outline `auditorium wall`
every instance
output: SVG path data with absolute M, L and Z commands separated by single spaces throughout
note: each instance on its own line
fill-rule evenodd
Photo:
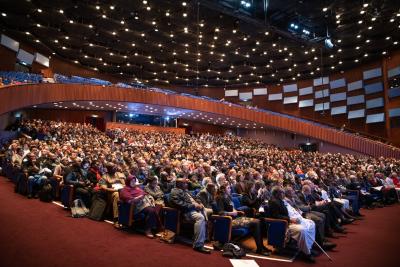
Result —
M 311 143 L 317 143 L 319 152 L 328 153 L 342 153 L 347 154 L 362 155 L 362 154 L 352 150 L 315 139 L 295 134 L 273 129 L 256 130 L 244 129 L 240 129 L 237 134 L 242 137 L 247 138 L 259 140 L 267 143 L 275 145 L 282 148 L 298 148 L 300 144 Z
M 102 118 L 106 122 L 112 121 L 112 112 L 108 111 L 102 111 L 80 110 L 67 110 L 49 109 L 34 108 L 28 109 L 23 110 L 23 118 L 28 119 L 38 119 L 60 121 L 66 122 L 83 123 L 87 122 L 87 118 L 91 117 L 96 118 Z
M 228 133 L 236 133 L 236 129 L 234 128 L 222 127 L 221 125 L 217 125 L 209 124 L 183 119 L 178 119 L 178 127 L 181 128 L 185 128 L 187 134 L 194 133 L 208 133 L 218 135 L 224 135 Z

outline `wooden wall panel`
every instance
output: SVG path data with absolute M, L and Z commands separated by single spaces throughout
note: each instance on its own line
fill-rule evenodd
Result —
M 158 126 L 151 126 L 135 124 L 130 124 L 111 122 L 107 122 L 106 125 L 106 129 L 113 129 L 117 128 L 122 129 L 126 129 L 138 131 L 151 132 L 163 132 L 179 134 L 185 134 L 185 129 L 183 128 L 164 127 Z

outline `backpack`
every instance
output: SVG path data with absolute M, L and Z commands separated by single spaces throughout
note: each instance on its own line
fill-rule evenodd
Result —
M 39 197 L 40 201 L 47 202 L 51 202 L 53 198 L 53 196 L 52 187 L 50 183 L 45 183 L 39 192 Z
M 100 197 L 96 197 L 95 199 L 94 197 L 88 216 L 89 218 L 94 220 L 99 221 L 102 219 L 104 212 L 106 208 L 107 202 L 103 199 Z
M 85 205 L 81 199 L 75 199 L 72 204 L 71 210 L 71 214 L 73 218 L 78 218 L 85 217 L 88 213 L 89 212 Z
M 240 247 L 239 246 L 232 243 L 225 243 L 223 247 L 223 254 L 221 254 L 225 257 L 234 258 L 239 259 L 246 256 L 246 254 L 244 250 Z

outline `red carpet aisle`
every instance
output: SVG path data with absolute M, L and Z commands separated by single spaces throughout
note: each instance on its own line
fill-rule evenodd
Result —
M 112 266 L 124 267 L 141 266 L 151 267 L 174 266 L 200 267 L 209 266 L 231 266 L 228 259 L 222 257 L 219 252 L 215 252 L 210 256 L 197 253 L 187 246 L 178 244 L 170 245 L 160 243 L 137 234 L 129 234 L 115 230 L 110 224 L 91 221 L 87 219 L 75 219 L 68 217 L 69 213 L 57 205 L 45 203 L 35 200 L 29 200 L 22 196 L 14 193 L 12 183 L 0 176 L 0 267 L 22 267 L 72 266 L 76 267 L 85 266 L 107 267 Z M 318 257 L 316 266 L 361 266 L 365 267 L 380 266 L 390 267 L 399 266 L 398 248 L 400 217 L 400 206 L 396 205 L 392 207 L 370 211 L 364 211 L 366 220 L 359 222 L 355 225 L 348 226 L 349 234 L 345 237 L 335 240 L 338 244 L 338 251 L 329 254 L 336 260 L 332 263 L 323 255 Z M 285 263 L 266 260 L 256 260 L 260 266 L 311 266 L 299 260 L 292 263 Z

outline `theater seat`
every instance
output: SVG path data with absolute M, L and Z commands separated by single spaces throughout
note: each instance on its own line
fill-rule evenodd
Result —
M 74 199 L 74 197 L 75 191 L 73 186 L 71 185 L 66 185 L 64 184 L 60 186 L 60 196 L 61 202 L 64 206 L 64 208 L 70 208 Z
M 163 220 L 163 223 L 164 229 L 170 230 L 178 235 L 180 234 L 180 226 L 181 220 L 180 211 L 177 209 L 169 207 L 163 207 L 161 212 Z
M 143 213 L 134 214 L 135 206 L 136 205 L 132 203 L 128 203 L 119 201 L 118 204 L 118 223 L 124 226 L 129 228 L 134 226 L 136 223 L 140 222 L 144 222 L 145 216 Z
M 213 234 L 212 236 L 214 241 L 219 241 L 222 245 L 231 241 L 231 239 L 235 239 L 237 240 L 250 234 L 250 230 L 246 227 L 238 227 L 232 228 L 232 217 L 228 216 L 212 215 L 211 220 L 213 225 L 212 230 L 213 228 Z
M 285 246 L 286 233 L 288 225 L 288 223 L 286 220 L 269 218 L 265 218 L 264 220 L 268 228 L 268 244 L 275 247 L 276 248 L 284 248 Z

